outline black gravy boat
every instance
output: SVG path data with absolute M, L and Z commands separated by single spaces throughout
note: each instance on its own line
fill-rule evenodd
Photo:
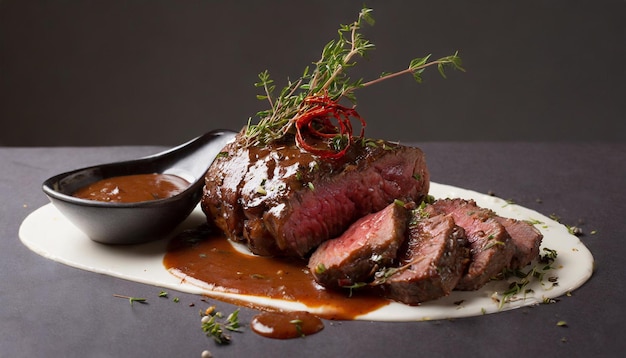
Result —
M 206 172 L 223 147 L 234 139 L 236 132 L 228 130 L 214 130 L 176 147 L 154 155 L 134 160 L 97 165 L 71 171 L 56 175 L 44 181 L 42 189 L 56 208 L 79 229 L 94 241 L 106 244 L 136 244 L 157 240 L 165 237 L 189 216 L 200 200 Z M 119 176 L 148 173 L 173 174 L 187 180 L 191 185 L 182 192 L 172 197 L 161 199 L 132 203 L 114 203 L 76 198 L 72 196 L 75 191 L 99 180 Z

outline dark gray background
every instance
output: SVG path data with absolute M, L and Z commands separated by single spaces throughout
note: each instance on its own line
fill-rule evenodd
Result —
M 214 128 L 240 129 L 249 117 L 266 106 L 255 98 L 257 74 L 268 68 L 278 83 L 299 76 L 305 66 L 318 59 L 322 46 L 335 36 L 339 24 L 353 21 L 361 7 L 361 1 L 151 1 L 30 1 L 2 0 L 0 4 L 0 146 L 177 144 Z M 515 140 L 532 141 L 594 140 L 625 141 L 625 123 L 626 3 L 620 0 L 584 1 L 558 0 L 496 1 L 393 1 L 369 0 L 366 5 L 374 8 L 377 24 L 364 32 L 377 47 L 368 60 L 361 62 L 352 76 L 370 78 L 406 67 L 410 59 L 430 53 L 436 58 L 460 51 L 467 73 L 450 73 L 446 81 L 430 70 L 424 84 L 418 85 L 408 76 L 359 91 L 359 111 L 368 122 L 368 136 L 403 141 Z

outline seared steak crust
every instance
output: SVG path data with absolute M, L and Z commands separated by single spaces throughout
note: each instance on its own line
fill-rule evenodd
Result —
M 518 269 L 526 266 L 539 256 L 539 250 L 543 237 L 540 231 L 530 224 L 524 221 L 496 216 L 496 220 L 503 225 L 510 236 L 515 250 L 509 267 L 511 269 Z
M 209 221 L 213 221 L 231 240 L 246 241 L 252 252 L 261 255 L 292 256 L 304 257 L 322 242 L 340 235 L 356 220 L 368 214 L 382 210 L 396 199 L 419 202 L 427 195 L 429 187 L 429 176 L 423 152 L 417 148 L 398 145 L 383 141 L 374 141 L 355 139 L 344 157 L 336 160 L 323 160 L 299 149 L 291 142 L 278 142 L 262 148 L 242 146 L 240 140 L 228 145 L 213 163 L 206 176 L 202 207 Z
M 322 285 L 329 288 L 349 287 L 359 283 L 371 282 L 376 271 L 381 268 L 391 265 L 397 256 L 397 252 L 404 241 L 409 213 L 401 204 L 392 203 L 384 209 L 376 213 L 370 214 L 358 220 L 353 224 L 339 237 L 323 242 L 311 255 L 308 266 L 316 281 Z
M 385 297 L 407 304 L 412 305 L 446 296 L 455 288 L 463 274 L 469 255 L 466 245 L 464 230 L 455 224 L 451 216 L 447 215 L 439 215 L 423 218 L 417 214 L 409 228 L 409 237 L 402 251 L 396 273 L 392 274 L 385 279 L 382 285 Z
M 475 290 L 481 287 L 490 280 L 498 275 L 503 269 L 508 268 L 515 250 L 514 246 L 511 242 L 510 236 L 502 224 L 497 220 L 494 212 L 488 209 L 478 207 L 473 200 L 453 199 L 441 199 L 426 207 L 425 211 L 431 215 L 446 214 L 452 216 L 456 224 L 464 229 L 470 246 L 470 254 L 471 258 L 468 268 L 455 289 L 460 290 Z

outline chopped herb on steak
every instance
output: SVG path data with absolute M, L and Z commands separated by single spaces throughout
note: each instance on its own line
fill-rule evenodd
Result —
M 412 305 L 446 296 L 454 289 L 461 278 L 468 260 L 468 253 L 464 230 L 455 224 L 454 220 L 449 215 L 436 215 L 432 217 L 416 216 L 409 228 L 409 237 L 400 254 L 398 269 L 381 281 L 385 297 L 404 303 Z
M 502 224 L 495 219 L 495 213 L 489 209 L 480 208 L 473 200 L 453 199 L 436 200 L 432 205 L 427 206 L 425 210 L 432 215 L 441 214 L 451 215 L 457 225 L 464 229 L 470 246 L 470 262 L 466 272 L 459 282 L 455 289 L 460 290 L 475 290 L 481 287 L 498 274 L 510 264 L 515 248 L 511 242 L 510 236 Z

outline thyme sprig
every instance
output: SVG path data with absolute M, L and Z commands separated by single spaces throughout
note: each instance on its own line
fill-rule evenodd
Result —
M 372 9 L 364 7 L 360 12 L 356 21 L 350 24 L 340 26 L 337 38 L 327 43 L 322 50 L 321 58 L 316 62 L 313 70 L 307 66 L 299 79 L 289 82 L 276 94 L 276 85 L 267 70 L 258 75 L 259 81 L 254 85 L 262 90 L 262 94 L 257 95 L 258 99 L 268 101 L 269 109 L 259 111 L 256 115 L 258 121 L 254 125 L 250 117 L 245 130 L 246 145 L 257 146 L 264 145 L 281 138 L 291 132 L 297 120 L 313 107 L 304 100 L 316 96 L 325 96 L 336 102 L 344 98 L 356 105 L 355 90 L 373 85 L 382 81 L 410 73 L 418 83 L 422 83 L 422 73 L 427 67 L 436 66 L 440 74 L 445 78 L 445 70 L 448 66 L 464 72 L 458 53 L 429 62 L 431 55 L 411 60 L 407 68 L 398 72 L 382 74 L 379 78 L 365 82 L 363 79 L 352 79 L 346 74 L 346 70 L 356 65 L 355 57 L 365 57 L 375 46 L 359 32 L 365 23 L 373 26 L 375 21 L 372 15 Z

